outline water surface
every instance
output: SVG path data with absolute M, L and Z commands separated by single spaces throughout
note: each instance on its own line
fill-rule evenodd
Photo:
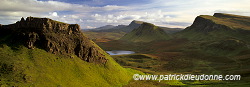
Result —
M 120 50 L 114 50 L 110 51 L 105 51 L 111 55 L 117 55 L 130 54 L 134 54 L 135 52 L 134 51 L 130 51 Z

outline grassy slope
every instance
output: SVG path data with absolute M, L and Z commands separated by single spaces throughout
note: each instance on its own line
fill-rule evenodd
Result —
M 2 86 L 18 86 L 25 87 L 23 86 L 48 87 L 54 87 L 58 86 L 71 87 L 85 87 L 89 86 L 94 87 L 100 86 L 104 87 L 113 86 L 120 86 L 126 84 L 132 77 L 132 73 L 141 73 L 131 69 L 127 69 L 123 68 L 118 64 L 109 56 L 106 54 L 107 58 L 110 60 L 104 65 L 95 64 L 86 62 L 81 60 L 77 57 L 72 55 L 71 58 L 65 56 L 52 54 L 40 49 L 36 48 L 34 50 L 21 46 L 12 48 L 6 45 L 1 45 L 0 50 L 0 65 L 1 63 L 0 84 Z

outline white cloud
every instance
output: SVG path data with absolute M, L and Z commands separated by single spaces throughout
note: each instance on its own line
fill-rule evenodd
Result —
M 52 16 L 58 17 L 57 12 L 50 12 L 49 14 Z
M 111 5 L 107 5 L 102 8 L 108 11 L 117 9 L 122 10 L 127 10 L 129 8 L 124 6 Z
M 97 27 L 87 26 L 86 25 L 86 29 L 93 29 Z
M 234 0 L 206 0 L 208 1 L 200 0 L 190 0 L 186 1 L 180 0 L 151 0 L 151 3 L 145 4 L 135 4 L 126 6 L 110 5 L 99 7 L 90 6 L 81 4 L 73 4 L 64 2 L 54 1 L 49 0 L 49 1 L 25 0 L 0 0 L 0 20 L 1 18 L 0 24 L 5 24 L 14 23 L 22 17 L 32 16 L 39 17 L 47 17 L 56 20 L 68 23 L 76 23 L 80 24 L 82 28 L 98 27 L 103 26 L 109 24 L 115 25 L 122 24 L 129 24 L 133 20 L 137 20 L 149 22 L 153 23 L 157 25 L 177 27 L 185 27 L 191 24 L 194 20 L 196 16 L 201 15 L 211 15 L 215 12 L 222 12 L 250 16 L 250 5 L 248 5 L 249 0 L 240 0 L 242 1 Z M 100 0 L 98 0 L 99 3 L 104 3 Z M 67 11 L 67 13 L 64 12 Z
M 56 20 L 68 23 L 80 23 L 84 22 L 82 18 L 88 17 L 89 16 L 91 12 L 104 12 L 109 11 L 126 9 L 127 8 L 123 6 L 109 5 L 101 7 L 91 7 L 86 5 L 74 4 L 67 3 L 63 2 L 55 1 L 46 1 L 28 0 L 0 0 L 0 19 L 3 21 L 0 21 L 0 24 L 8 24 L 13 23 L 17 21 L 22 17 L 34 16 L 37 17 L 47 17 Z M 69 11 L 72 13 L 68 14 L 63 14 L 63 11 Z M 59 15 L 58 12 L 61 12 L 62 15 Z M 112 20 L 108 20 L 108 22 L 113 22 Z M 81 13 L 81 15 L 78 14 Z M 79 24 L 82 25 L 84 24 Z
M 66 3 L 55 1 L 44 1 L 28 0 L 1 0 L 0 3 L 1 3 L 0 8 L 1 11 L 15 11 L 32 12 L 39 12 L 37 13 L 44 12 L 57 11 L 70 10 L 72 8 L 73 4 Z
M 141 6 L 136 5 L 130 6 L 132 8 L 129 12 L 137 14 L 141 16 L 140 20 L 144 20 L 159 25 L 163 25 L 167 23 L 173 25 L 173 24 L 177 25 L 179 23 L 180 27 L 185 27 L 191 24 L 194 20 L 196 16 L 201 15 L 211 15 L 216 12 L 222 12 L 235 14 L 242 15 L 250 16 L 250 5 L 248 4 L 249 0 L 240 0 L 242 1 L 234 0 L 190 0 L 186 1 L 180 0 L 152 0 L 152 3 L 140 5 Z M 132 11 L 140 11 L 142 13 L 135 12 Z M 146 12 L 148 13 L 144 14 L 142 12 Z

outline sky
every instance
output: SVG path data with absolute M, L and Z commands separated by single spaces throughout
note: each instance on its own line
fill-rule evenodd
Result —
M 170 27 L 174 28 L 176 27 L 180 28 L 184 28 L 191 25 L 196 17 L 200 15 L 212 15 L 215 13 L 226 13 L 239 15 L 250 16 L 250 6 L 249 4 L 250 0 L 0 0 L 0 24 L 10 24 L 14 23 L 20 20 L 22 16 L 25 18 L 30 16 L 37 17 L 43 17 L 50 18 L 54 20 L 60 21 L 71 24 L 79 24 L 81 27 L 81 29 L 90 29 L 99 27 L 107 25 L 128 25 L 131 21 L 135 20 L 149 22 L 159 26 Z

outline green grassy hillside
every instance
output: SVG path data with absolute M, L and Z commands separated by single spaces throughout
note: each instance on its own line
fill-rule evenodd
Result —
M 11 47 L 5 44 L 1 44 L 0 49 L 0 70 L 1 68 L 0 76 L 0 83 L 1 87 L 8 86 L 12 86 L 29 87 L 27 86 L 36 87 L 93 87 L 102 87 L 117 86 L 121 86 L 127 83 L 132 78 L 132 74 L 136 72 L 137 73 L 141 73 L 131 69 L 127 69 L 123 68 L 112 59 L 109 55 L 105 54 L 106 58 L 108 58 L 108 62 L 105 64 L 98 64 L 90 63 L 83 61 L 79 58 L 74 55 L 68 56 L 57 55 L 49 53 L 41 49 L 36 48 L 32 50 L 22 46 L 15 47 Z

